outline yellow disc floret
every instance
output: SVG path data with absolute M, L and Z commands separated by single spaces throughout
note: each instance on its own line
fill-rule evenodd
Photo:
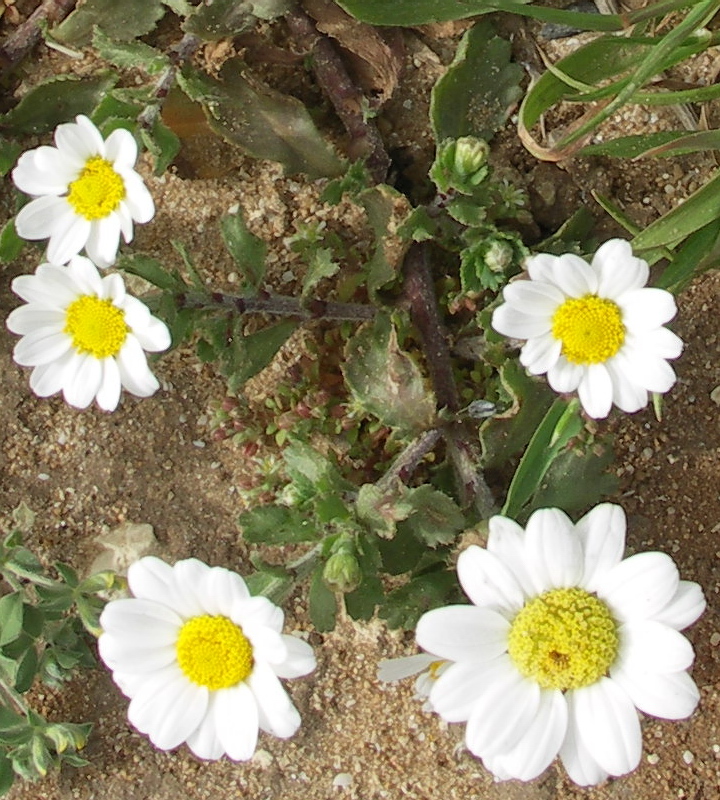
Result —
M 575 587 L 551 590 L 529 601 L 511 623 L 508 642 L 509 655 L 522 676 L 535 680 L 543 689 L 577 689 L 594 683 L 605 675 L 617 656 L 619 642 L 616 623 L 606 605 L 596 597 L 582 589 Z
M 89 354 L 99 359 L 117 355 L 122 347 L 130 330 L 125 321 L 124 311 L 114 305 L 111 300 L 84 294 L 71 303 L 66 310 L 66 320 L 64 330 L 72 339 L 73 347 L 81 354 Z
M 625 340 L 625 329 L 620 308 L 611 300 L 593 295 L 586 295 L 580 298 L 570 298 L 557 308 L 552 318 L 552 335 L 562 342 L 562 353 L 571 363 L 584 365 L 605 362 L 619 351 Z
M 176 653 L 179 666 L 190 681 L 213 690 L 231 687 L 244 680 L 250 675 L 253 665 L 253 649 L 241 628 L 226 617 L 205 615 L 189 619 L 181 628 L 176 645 Z
M 68 201 L 79 216 L 91 221 L 106 217 L 115 210 L 126 194 L 125 185 L 123 179 L 114 169 L 110 162 L 99 156 L 95 156 L 88 159 L 78 178 L 69 185 Z

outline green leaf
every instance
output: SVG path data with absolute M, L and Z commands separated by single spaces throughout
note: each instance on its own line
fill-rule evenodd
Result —
M 139 253 L 122 254 L 116 263 L 116 267 L 131 274 L 136 275 L 151 283 L 161 289 L 171 292 L 183 291 L 187 289 L 187 285 L 177 273 L 170 273 L 158 260 Z
M 20 592 L 14 592 L 0 597 L 0 647 L 14 641 L 22 633 L 23 617 L 23 594 Z
M 22 144 L 8 139 L 0 135 L 0 176 L 5 176 L 16 163 L 19 156 L 23 149 Z
M 447 71 L 437 82 L 432 90 L 430 112 L 436 142 L 467 136 L 488 140 L 506 121 L 513 107 L 523 94 L 519 85 L 523 77 L 523 69 L 517 64 L 511 63 L 511 48 L 509 42 L 495 34 L 494 28 L 488 21 L 482 20 L 465 33 L 459 45 L 454 59 Z
M 571 438 L 579 433 L 584 425 L 579 414 L 579 403 L 574 399 L 570 404 L 559 397 L 550 408 L 533 435 L 513 476 L 501 514 L 516 520 L 523 508 L 541 484 L 552 463 Z
M 320 565 L 314 572 L 311 580 L 308 597 L 309 611 L 310 618 L 316 629 L 320 632 L 330 631 L 334 628 L 337 609 L 335 596 L 327 586 L 323 578 L 324 565 Z
M 263 240 L 250 233 L 240 213 L 233 213 L 222 218 L 220 222 L 221 234 L 226 247 L 236 263 L 247 285 L 256 289 L 260 287 L 265 276 L 267 247 Z
M 321 534 L 313 523 L 303 514 L 295 509 L 273 505 L 269 505 L 252 509 L 240 515 L 237 522 L 242 528 L 243 538 L 248 542 L 274 545 L 316 541 L 321 538 Z
M 662 131 L 653 133 L 627 136 L 596 144 L 584 146 L 577 154 L 581 156 L 602 155 L 617 158 L 635 158 L 645 155 L 649 155 L 648 151 L 666 144 L 674 142 L 686 135 L 675 131 Z
M 161 0 L 101 0 L 86 0 L 58 25 L 51 29 L 51 33 L 53 37 L 63 43 L 76 46 L 82 46 L 90 43 L 94 29 L 96 25 L 115 42 L 127 42 L 151 32 L 165 12 Z
M 33 639 L 37 640 L 41 636 L 45 619 L 43 612 L 38 607 L 25 603 L 23 610 L 23 620 L 22 625 L 23 631 Z
M 114 85 L 117 79 L 110 73 L 92 78 L 79 78 L 65 75 L 52 77 L 34 86 L 11 111 L 5 114 L 0 124 L 0 129 L 16 134 L 41 134 L 53 130 L 59 124 L 71 121 L 79 114 L 90 115 L 102 98 Z
M 413 578 L 407 583 L 389 593 L 379 611 L 379 616 L 387 621 L 389 628 L 402 628 L 409 630 L 414 628 L 422 614 L 434 608 L 447 604 L 450 599 L 458 596 L 457 581 L 454 574 L 444 570 L 437 570 Z
M 671 263 L 667 266 L 654 283 L 656 287 L 665 289 L 677 294 L 695 277 L 711 267 L 717 267 L 719 255 L 718 250 L 718 244 L 720 240 L 720 218 L 708 224 L 688 237 L 681 248 L 673 256 Z
M 163 174 L 176 157 L 181 148 L 181 142 L 178 136 L 163 122 L 161 118 L 157 116 L 150 131 L 145 128 L 140 128 L 140 135 L 145 146 L 155 159 L 155 175 Z
M 338 0 L 338 4 L 358 20 L 380 26 L 400 26 L 409 27 L 431 23 L 463 19 L 480 14 L 496 11 L 497 3 L 486 0 Z M 510 9 L 524 2 L 530 2 L 530 0 L 516 0 L 507 4 Z
M 436 412 L 436 402 L 433 394 L 415 361 L 399 347 L 396 328 L 388 315 L 379 313 L 373 321 L 362 326 L 346 345 L 343 373 L 355 400 L 364 410 L 378 418 L 383 424 L 405 433 L 416 433 L 432 427 Z
M 448 544 L 454 540 L 458 533 L 466 527 L 465 519 L 461 509 L 449 496 L 427 484 L 409 490 L 407 497 L 414 510 L 402 525 L 409 527 L 417 537 L 431 547 L 436 547 L 441 544 Z
M 5 795 L 10 789 L 14 783 L 15 773 L 12 767 L 12 762 L 4 754 L 0 753 L 0 796 Z
M 663 246 L 676 246 L 691 234 L 720 218 L 720 169 L 706 183 L 683 202 L 638 233 L 631 242 L 634 252 L 640 252 Z
M 0 263 L 10 263 L 17 259 L 25 245 L 25 240 L 18 235 L 15 226 L 14 218 L 11 218 L 5 225 L 0 233 Z
M 38 660 L 38 656 L 36 651 L 33 647 L 29 647 L 25 652 L 18 665 L 18 669 L 14 686 L 15 690 L 20 693 L 26 693 L 31 687 L 37 674 Z
M 344 479 L 333 462 L 309 445 L 295 440 L 283 452 L 283 457 L 288 475 L 301 497 L 308 498 L 352 490 L 354 487 Z
M 397 480 L 390 486 L 379 486 L 375 484 L 365 484 L 360 487 L 356 500 L 356 512 L 358 519 L 367 525 L 369 529 L 382 538 L 389 539 L 394 536 L 398 522 L 407 518 L 413 511 L 412 503 L 408 499 L 408 493 L 401 481 Z
M 256 572 L 244 579 L 252 596 L 264 596 L 279 605 L 285 601 L 295 585 L 293 579 L 283 568 L 262 563 Z
M 206 41 L 216 41 L 223 38 L 235 36 L 254 27 L 259 19 L 271 20 L 285 14 L 291 7 L 289 0 L 257 0 L 251 3 L 239 3 L 235 0 L 213 0 L 213 3 L 202 3 L 194 9 L 185 21 L 184 30 L 197 36 Z
M 344 171 L 344 165 L 318 131 L 307 110 L 298 100 L 244 76 L 242 62 L 236 59 L 225 62 L 220 72 L 220 80 L 216 80 L 187 65 L 178 74 L 178 84 L 190 98 L 201 103 L 211 128 L 225 140 L 252 156 L 280 162 L 288 174 L 305 173 L 312 178 L 337 176 Z
M 286 320 L 243 337 L 240 330 L 243 324 L 242 318 L 238 317 L 236 329 L 237 333 L 233 338 L 232 346 L 226 349 L 223 353 L 222 373 L 228 378 L 228 387 L 230 391 L 237 391 L 248 380 L 266 368 L 297 327 L 297 322 L 290 320 Z
M 379 538 L 377 544 L 380 554 L 384 571 L 391 575 L 398 575 L 409 572 L 417 566 L 426 549 L 425 545 L 421 543 L 408 525 L 401 523 L 397 525 L 397 531 L 391 539 Z
M 157 75 L 170 66 L 170 59 L 162 52 L 138 40 L 123 43 L 112 39 L 96 27 L 93 32 L 92 39 L 92 45 L 98 52 L 101 58 L 121 69 L 130 68 L 143 70 L 149 75 Z
M 321 280 L 334 276 L 340 270 L 340 264 L 333 259 L 333 251 L 327 248 L 320 248 L 315 250 L 309 263 L 307 269 L 303 282 L 302 295 L 307 296 Z

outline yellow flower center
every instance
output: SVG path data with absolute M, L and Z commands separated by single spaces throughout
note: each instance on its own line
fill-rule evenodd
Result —
M 113 168 L 111 163 L 99 156 L 95 156 L 88 159 L 78 178 L 69 185 L 68 201 L 78 215 L 90 221 L 106 217 L 115 210 L 126 194 L 125 185 L 122 178 Z
M 66 311 L 66 322 L 63 331 L 70 335 L 75 350 L 82 354 L 89 354 L 99 359 L 117 355 L 124 343 L 130 329 L 125 322 L 124 311 L 113 305 L 111 300 L 83 294 L 69 305 Z
M 616 623 L 606 605 L 596 597 L 582 589 L 575 587 L 551 590 L 531 600 L 516 616 L 511 625 L 508 642 L 509 655 L 521 674 L 536 681 L 544 689 L 576 689 L 593 684 L 605 675 L 617 656 L 619 642 Z
M 593 295 L 586 295 L 581 298 L 566 300 L 555 312 L 552 319 L 552 335 L 562 342 L 562 353 L 572 364 L 593 364 L 607 361 L 619 351 L 625 340 L 625 329 L 620 308 L 613 301 Z
M 252 646 L 240 628 L 226 617 L 205 615 L 191 618 L 182 626 L 176 645 L 176 653 L 179 666 L 188 679 L 197 684 L 215 690 L 231 687 L 244 680 L 250 675 L 253 665 L 253 651 Z

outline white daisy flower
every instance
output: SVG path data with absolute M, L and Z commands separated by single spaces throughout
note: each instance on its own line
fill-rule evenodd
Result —
M 640 553 L 623 560 L 626 521 L 623 510 L 615 504 L 600 504 L 574 525 L 560 509 L 542 509 L 531 515 L 525 530 L 509 519 L 497 515 L 490 520 L 487 550 L 473 545 L 460 554 L 457 570 L 461 585 L 474 605 L 447 606 L 425 613 L 418 622 L 416 640 L 434 662 L 451 662 L 433 681 L 428 695 L 429 706 L 447 722 L 465 722 L 467 747 L 499 779 L 533 780 L 559 755 L 572 781 L 587 786 L 635 770 L 642 754 L 641 730 L 636 709 L 660 718 L 683 719 L 692 714 L 699 700 L 699 691 L 687 671 L 694 659 L 693 647 L 679 631 L 696 621 L 706 606 L 700 585 L 680 579 L 672 558 L 660 552 Z M 405 676 L 426 667 L 403 660 Z
M 649 274 L 648 263 L 633 256 L 629 242 L 613 238 L 599 248 L 590 264 L 572 253 L 559 256 L 541 254 L 531 257 L 525 265 L 530 279 L 514 281 L 503 289 L 504 303 L 494 311 L 492 327 L 504 336 L 527 340 L 520 353 L 520 361 L 533 375 L 547 374 L 549 384 L 558 393 L 578 392 L 583 408 L 592 418 L 605 418 L 613 405 L 630 414 L 646 406 L 649 392 L 664 393 L 672 387 L 677 377 L 666 360 L 678 358 L 683 346 L 680 338 L 662 326 L 675 316 L 676 306 L 673 295 L 662 289 L 645 287 Z
M 300 677 L 313 671 L 316 665 L 312 648 L 304 641 L 281 632 L 285 618 L 281 609 L 262 596 L 251 596 L 242 577 L 221 567 L 210 567 L 195 559 L 182 560 L 171 566 L 156 557 L 144 557 L 130 567 L 127 580 L 134 597 L 109 602 L 100 618 L 99 656 L 113 672 L 113 679 L 129 699 L 128 720 L 158 748 L 166 751 L 185 743 L 201 759 L 220 759 L 225 753 L 233 760 L 249 760 L 255 751 L 259 729 L 283 739 L 294 735 L 300 724 L 300 716 L 278 679 Z
M 130 131 L 116 128 L 105 141 L 93 122 L 81 114 L 74 123 L 59 124 L 54 135 L 56 147 L 44 146 L 23 153 L 12 173 L 13 181 L 20 190 L 36 198 L 21 209 L 14 222 L 19 237 L 31 240 L 49 239 L 46 260 L 63 265 L 84 248 L 95 264 L 103 268 L 111 265 L 116 258 L 120 235 L 129 243 L 133 237 L 133 222 L 146 223 L 154 216 L 154 203 L 140 176 L 133 170 L 137 157 L 137 145 Z
M 138 397 L 149 397 L 159 388 L 159 383 L 148 367 L 144 351 L 158 352 L 169 348 L 171 340 L 167 326 L 151 314 L 146 305 L 126 293 L 122 277 L 118 274 L 101 276 L 91 261 L 82 256 L 75 256 L 68 265 L 41 264 L 33 275 L 19 276 L 12 281 L 12 290 L 27 303 L 10 312 L 6 327 L 23 338 L 15 346 L 13 358 L 20 366 L 33 367 L 29 386 L 39 397 L 48 397 L 62 390 L 66 402 L 78 408 L 86 408 L 95 398 L 100 409 L 112 412 L 117 407 L 122 387 Z

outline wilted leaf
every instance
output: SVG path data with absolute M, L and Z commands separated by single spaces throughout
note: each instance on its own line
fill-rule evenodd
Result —
M 405 433 L 416 433 L 432 426 L 436 410 L 435 398 L 417 364 L 398 344 L 397 333 L 390 317 L 385 314 L 378 314 L 374 321 L 363 326 L 347 343 L 343 368 L 345 379 L 355 399 L 362 408 L 379 419 L 383 424 Z
M 40 134 L 53 130 L 58 124 L 71 121 L 79 114 L 91 115 L 94 108 L 114 85 L 117 79 L 113 76 L 107 74 L 99 77 L 82 79 L 65 75 L 53 77 L 38 84 L 30 90 L 12 110 L 4 115 L 0 121 L 0 128 L 12 134 Z
M 360 487 L 356 499 L 356 512 L 359 519 L 363 522 L 375 533 L 382 538 L 389 539 L 394 536 L 397 522 L 405 519 L 412 513 L 413 507 L 407 498 L 407 489 L 401 481 L 397 480 L 389 487 L 382 487 L 375 484 L 365 484 Z
M 92 41 L 93 46 L 104 60 L 122 69 L 127 68 L 141 69 L 149 75 L 157 75 L 170 65 L 170 60 L 164 53 L 138 40 L 125 43 L 120 42 L 108 36 L 99 28 L 95 28 L 93 32 Z
M 65 20 L 51 30 L 52 36 L 61 42 L 72 45 L 86 45 L 91 41 L 94 26 L 98 26 L 114 41 L 126 42 L 148 33 L 154 29 L 158 21 L 166 11 L 161 0 L 94 0 L 87 0 L 83 4 L 78 6 Z
M 242 71 L 242 63 L 237 60 L 229 60 L 222 67 L 219 81 L 187 65 L 178 76 L 179 84 L 189 97 L 203 104 L 211 128 L 226 140 L 252 156 L 280 162 L 288 173 L 304 172 L 312 178 L 340 175 L 344 169 L 343 164 L 317 130 L 308 111 L 298 100 L 245 77 Z
M 426 484 L 408 491 L 407 498 L 413 510 L 403 525 L 409 527 L 418 538 L 431 547 L 436 547 L 441 544 L 448 544 L 453 541 L 457 534 L 465 528 L 465 519 L 461 509 L 449 496 Z
M 453 62 L 446 73 L 434 86 L 431 96 L 431 118 L 436 142 L 467 136 L 488 140 L 504 124 L 514 105 L 523 96 L 519 84 L 523 77 L 523 70 L 519 65 L 511 62 L 511 48 L 509 42 L 496 35 L 491 24 L 484 20 L 477 23 L 463 36 Z

